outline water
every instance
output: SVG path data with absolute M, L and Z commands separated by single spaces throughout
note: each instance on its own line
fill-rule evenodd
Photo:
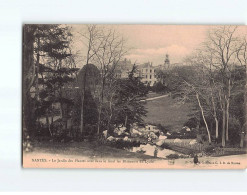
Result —
M 130 149 L 127 150 L 131 152 L 142 153 L 146 155 L 153 156 L 155 155 L 155 148 L 157 151 L 157 157 L 162 158 L 167 158 L 165 157 L 171 154 L 179 154 L 179 153 L 172 150 L 166 149 L 164 149 L 155 145 L 147 144 L 145 145 L 143 144 L 138 147 L 134 147 Z

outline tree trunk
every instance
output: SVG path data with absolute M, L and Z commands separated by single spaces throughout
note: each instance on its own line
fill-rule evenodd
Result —
M 46 111 L 46 120 L 47 126 L 51 136 L 52 138 L 52 132 L 51 131 L 50 124 L 49 120 L 48 111 Z
M 109 103 L 110 110 L 110 114 L 108 122 L 107 129 L 107 131 L 108 129 L 107 134 L 111 135 L 112 134 L 112 130 L 110 124 L 111 126 L 112 115 L 113 117 L 112 104 L 112 97 Z
M 125 121 L 125 127 L 127 127 L 128 116 L 126 114 Z
M 215 116 L 215 127 L 216 139 L 218 139 L 219 135 L 219 128 L 218 130 L 219 126 L 219 122 L 217 118 Z
M 23 101 L 23 122 L 22 127 L 23 125 L 23 131 L 30 135 L 33 129 L 35 118 L 34 119 L 33 108 L 31 98 L 30 89 L 33 85 L 33 84 L 36 79 L 34 59 L 34 43 L 35 39 L 34 34 L 35 30 L 36 30 L 34 26 L 26 25 L 23 28 L 23 55 L 22 59 L 23 75 L 22 74 L 23 82 L 23 87 L 22 91 L 23 91 L 22 95 Z
M 243 126 L 241 134 L 242 134 L 240 143 L 240 147 L 246 147 L 247 143 L 247 82 L 245 79 L 245 86 L 244 101 L 244 114 L 245 122 Z M 247 77 L 247 71 L 246 62 L 245 65 L 246 69 L 245 67 L 246 74 L 246 79 Z M 241 143 L 242 141 L 242 145 Z
M 219 133 L 218 126 L 219 128 L 219 120 L 218 122 L 216 107 L 213 94 L 212 90 L 212 86 L 211 88 L 211 92 L 212 102 L 213 110 L 213 114 L 215 121 L 215 135 L 216 139 L 218 139 Z
M 232 80 L 228 79 L 228 92 L 226 100 L 226 141 L 229 141 L 229 108 L 230 104 L 231 88 L 231 81 Z
M 229 99 L 225 101 L 227 102 L 226 105 L 226 141 L 229 141 Z
M 80 131 L 80 135 L 81 137 L 84 132 L 84 92 L 82 93 L 81 102 L 81 116 Z
M 101 134 L 100 133 L 100 125 L 101 117 L 101 113 L 102 109 L 100 104 L 99 110 L 98 117 L 97 132 L 97 135 Z
M 98 120 L 97 131 L 97 135 L 101 134 L 100 133 L 100 127 L 101 119 L 102 107 L 104 96 L 104 92 L 105 82 L 105 78 L 103 78 L 101 88 L 101 92 L 100 96 L 101 94 L 100 101 L 99 111 Z
M 211 143 L 211 137 L 207 122 L 205 118 L 203 109 L 200 101 L 198 93 L 196 93 L 196 97 L 200 108 L 204 123 L 205 124 L 208 136 L 209 143 Z
M 222 147 L 225 147 L 226 141 L 226 128 L 225 130 L 226 123 L 225 125 L 226 119 L 225 107 L 225 103 L 223 100 L 223 104 L 222 117 Z

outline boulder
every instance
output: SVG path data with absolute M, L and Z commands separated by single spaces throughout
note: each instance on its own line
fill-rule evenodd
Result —
M 119 127 L 119 130 L 123 132 L 126 131 L 126 127 Z
M 116 139 L 112 136 L 111 136 L 107 138 L 108 141 L 112 141 Z
M 130 139 L 126 136 L 122 139 L 125 141 L 130 141 Z
M 158 146 L 162 146 L 163 145 L 165 141 L 164 140 L 160 140 L 155 144 Z
M 116 135 L 121 135 L 125 133 L 126 129 L 126 127 L 119 127 L 114 129 L 114 133 L 118 134 Z
M 161 135 L 159 136 L 159 140 L 163 140 L 167 139 L 167 136 Z
M 158 139 L 158 136 L 156 135 L 154 134 L 156 133 L 150 132 L 149 137 L 152 139 Z
M 142 133 L 141 133 L 137 130 L 136 129 L 132 129 L 132 134 L 142 135 Z
M 181 143 L 183 141 L 181 139 L 177 138 L 174 140 L 174 143 Z
M 106 131 L 103 131 L 103 134 L 104 138 L 107 138 L 107 134 L 108 130 L 104 130 Z
M 197 143 L 197 141 L 195 140 L 193 140 L 188 143 L 191 145 L 193 145 Z
M 187 127 L 184 129 L 188 132 L 190 132 L 192 130 L 188 127 Z

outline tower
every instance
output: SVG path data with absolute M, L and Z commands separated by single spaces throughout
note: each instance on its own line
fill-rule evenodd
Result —
M 164 65 L 165 69 L 169 69 L 170 67 L 170 63 L 169 56 L 170 55 L 166 54 L 166 58 L 164 62 Z

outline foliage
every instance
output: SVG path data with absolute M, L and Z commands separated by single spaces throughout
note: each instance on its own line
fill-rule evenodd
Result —
M 167 93 L 168 92 L 168 88 L 163 84 L 161 82 L 157 82 L 153 85 L 152 90 L 153 91 L 157 93 Z
M 148 92 L 145 86 L 140 80 L 140 78 L 136 77 L 134 77 L 134 72 L 136 71 L 135 66 L 134 66 L 128 78 L 126 79 L 120 79 L 116 81 L 116 88 L 114 96 L 114 112 L 115 114 L 113 119 L 113 123 L 117 125 L 123 124 L 125 126 L 129 128 L 131 124 L 136 123 L 142 123 L 143 121 L 142 117 L 145 116 L 147 111 L 145 109 L 143 102 L 140 101 L 141 98 L 146 96 L 147 92 Z
M 140 142 L 136 140 L 130 141 L 126 141 L 122 139 L 117 139 L 116 141 L 116 139 L 112 141 L 108 141 L 107 144 L 108 145 L 116 148 L 123 149 L 135 147 L 139 147 L 140 146 Z
M 184 126 L 186 126 L 190 128 L 196 128 L 198 124 L 198 119 L 195 117 L 190 118 L 185 124 L 184 122 Z
M 170 154 L 166 156 L 166 158 L 171 159 L 179 159 L 179 155 L 177 154 Z
M 37 129 L 35 126 L 35 121 L 42 117 L 47 117 L 53 114 L 54 111 L 52 105 L 57 102 L 59 102 L 63 110 L 65 104 L 73 104 L 70 100 L 63 96 L 63 92 L 64 86 L 74 80 L 74 74 L 78 69 L 74 66 L 71 53 L 69 47 L 70 47 L 71 35 L 70 30 L 68 27 L 61 25 L 25 25 L 24 30 L 24 58 L 23 69 L 24 71 L 23 75 L 28 75 L 24 80 L 24 107 L 23 106 L 24 114 L 24 125 L 29 132 L 32 129 Z M 29 120 L 34 122 L 31 127 L 29 122 Z M 62 110 L 63 116 L 67 113 Z M 38 132 L 32 131 L 32 135 Z M 50 128 L 50 124 L 46 125 Z M 31 115 L 28 113 L 33 112 Z M 51 130 L 50 133 L 52 135 Z

